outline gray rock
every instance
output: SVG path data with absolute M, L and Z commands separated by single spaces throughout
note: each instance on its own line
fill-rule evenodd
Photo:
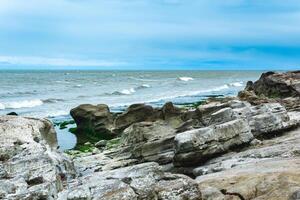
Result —
M 107 142 L 107 140 L 102 140 L 98 141 L 96 144 L 95 142 L 95 147 L 100 148 L 102 148 L 106 146 Z
M 220 124 L 231 121 L 235 119 L 236 119 L 236 117 L 232 108 L 226 107 L 228 108 L 224 108 L 218 111 L 211 114 L 211 118 L 209 123 L 212 124 Z
M 193 130 L 178 134 L 175 138 L 175 150 L 174 165 L 179 166 L 187 166 L 194 165 L 198 163 L 203 162 L 217 155 L 226 153 L 230 149 L 236 146 L 248 144 L 253 139 L 253 135 L 251 134 L 249 125 L 248 125 L 247 121 L 240 119 L 232 121 L 226 123 L 210 127 Z
M 137 122 L 148 121 L 154 121 L 157 117 L 155 116 L 156 112 L 151 106 L 143 104 L 134 104 L 130 106 L 129 106 L 127 110 L 123 113 L 116 117 L 116 118 L 114 122 L 114 128 L 117 130 L 121 131 L 123 130 L 132 124 Z
M 175 135 L 175 130 L 166 123 L 165 122 L 161 122 L 157 121 L 159 122 L 143 122 L 132 124 L 131 126 L 124 130 L 121 140 L 122 144 L 124 144 L 128 145 L 146 142 L 153 140 L 155 140 L 166 137 L 171 135 Z
M 5 199 L 53 199 L 57 198 L 57 194 L 63 189 L 63 185 L 70 179 L 74 177 L 75 173 L 73 163 L 66 157 L 57 151 L 57 145 L 56 134 L 53 127 L 49 121 L 30 118 L 26 118 L 15 116 L 1 116 L 0 119 L 0 174 L 0 195 Z
M 83 134 L 88 137 L 90 136 L 87 134 L 97 135 L 100 137 L 110 139 L 114 137 L 114 135 L 112 131 L 113 117 L 107 105 L 103 104 L 97 105 L 85 104 L 84 104 L 72 109 L 70 113 L 77 125 L 77 131 L 79 134 Z

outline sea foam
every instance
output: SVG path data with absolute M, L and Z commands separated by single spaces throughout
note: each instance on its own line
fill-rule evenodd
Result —
M 26 108 L 30 108 L 42 105 L 43 104 L 42 100 L 38 99 L 33 99 L 35 100 L 27 100 L 11 102 L 4 103 L 0 103 L 0 109 L 13 109 Z
M 227 85 L 234 87 L 242 87 L 243 86 L 243 82 L 233 82 L 235 83 L 230 83 Z
M 191 77 L 179 77 L 178 79 L 182 81 L 186 81 L 184 82 L 195 80 Z

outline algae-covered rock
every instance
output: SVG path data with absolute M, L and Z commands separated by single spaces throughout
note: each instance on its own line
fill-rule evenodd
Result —
M 70 114 L 71 114 L 77 125 L 77 128 L 76 133 L 78 137 L 79 141 L 81 144 L 80 140 L 85 141 L 90 140 L 94 142 L 96 142 L 100 140 L 101 139 L 110 139 L 114 137 L 115 137 L 115 135 L 112 131 L 113 127 L 112 128 L 113 120 L 113 116 L 110 112 L 108 106 L 103 104 L 97 105 L 83 104 L 71 110 Z

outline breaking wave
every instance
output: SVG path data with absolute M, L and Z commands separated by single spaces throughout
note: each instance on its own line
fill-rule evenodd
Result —
M 195 80 L 191 77 L 179 77 L 178 80 L 187 82 L 190 81 Z
M 144 89 L 152 87 L 151 86 L 147 84 L 145 84 L 132 88 L 128 89 L 124 89 L 120 91 L 116 91 L 110 94 L 115 95 L 130 95 L 134 94 L 137 90 Z
M 243 82 L 235 82 L 233 83 L 229 83 L 228 85 L 232 87 L 242 87 L 243 86 Z
M 48 98 L 50 99 L 45 99 L 41 101 L 44 103 L 55 103 L 61 102 L 65 101 L 62 99 L 52 98 Z
M 43 103 L 43 101 L 39 99 L 36 99 L 32 100 L 25 100 L 12 102 L 0 103 L 0 109 L 4 110 L 5 109 L 13 109 L 26 108 L 30 108 L 42 105 Z

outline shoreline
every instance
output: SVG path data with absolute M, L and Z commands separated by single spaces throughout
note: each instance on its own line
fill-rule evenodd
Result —
M 57 135 L 51 122 L 46 119 L 39 119 L 16 116 L 0 116 L 0 138 L 0 182 L 15 188 L 5 187 L 0 190 L 0 197 L 11 199 L 25 198 L 38 199 L 42 198 L 63 200 L 88 199 L 155 199 L 170 200 L 176 198 L 180 200 L 189 199 L 201 200 L 220 199 L 270 199 L 279 200 L 296 198 L 300 191 L 300 156 L 300 90 L 297 83 L 300 82 L 300 72 L 292 72 L 280 74 L 269 72 L 263 74 L 258 81 L 248 83 L 246 88 L 236 98 L 212 98 L 198 105 L 186 108 L 179 108 L 168 102 L 157 108 L 144 104 L 132 104 L 124 111 L 117 114 L 112 113 L 107 105 L 103 104 L 96 105 L 82 104 L 70 110 L 74 121 L 56 124 L 58 128 L 66 129 L 75 122 L 77 126 L 76 133 L 89 139 L 75 150 L 65 153 L 58 151 Z

